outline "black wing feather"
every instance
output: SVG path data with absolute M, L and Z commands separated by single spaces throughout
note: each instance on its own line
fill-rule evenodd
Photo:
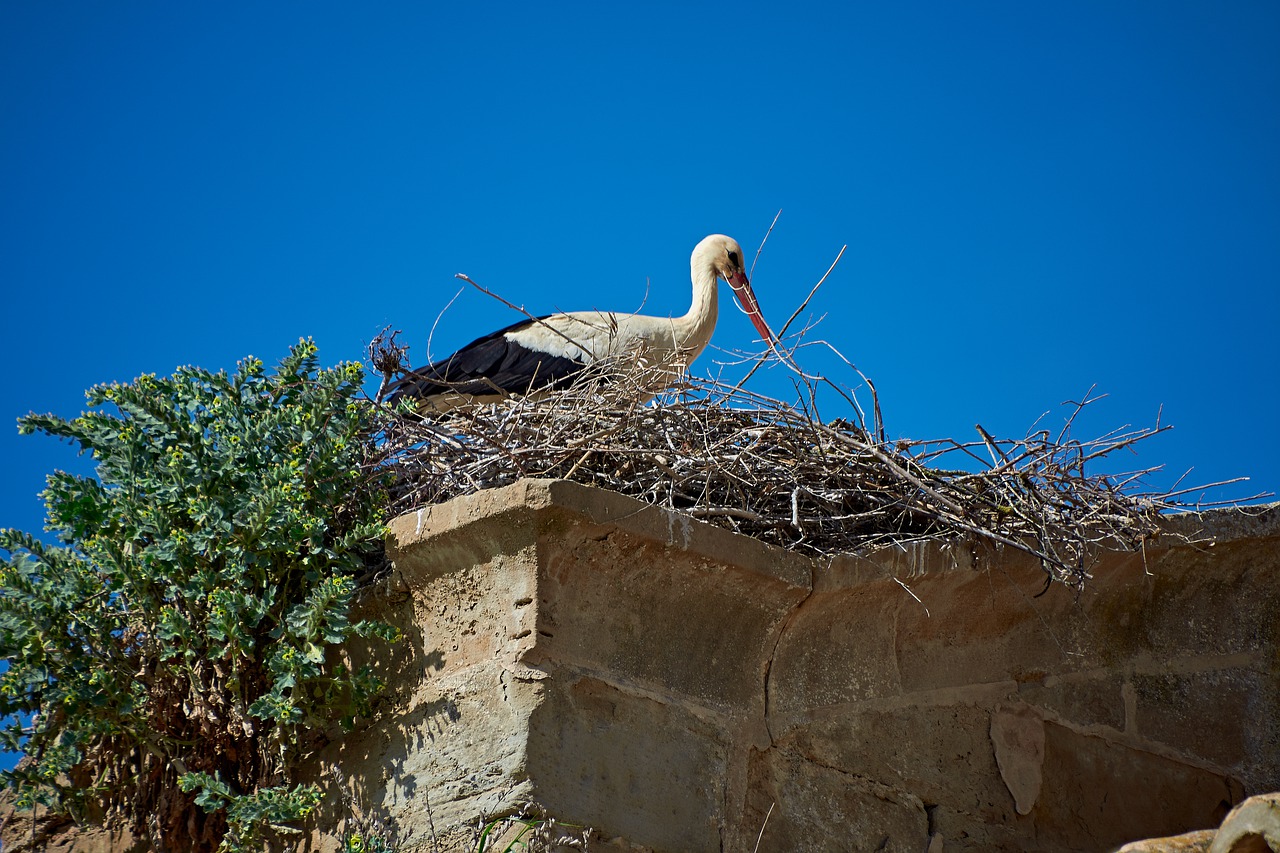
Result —
M 570 358 L 530 349 L 508 340 L 506 334 L 525 328 L 554 315 L 547 315 L 536 319 L 521 321 L 470 342 L 450 356 L 408 373 L 390 386 L 386 401 L 392 404 L 403 398 L 423 399 L 450 392 L 468 395 L 492 395 L 496 393 L 522 394 L 568 381 L 583 370 L 584 364 Z

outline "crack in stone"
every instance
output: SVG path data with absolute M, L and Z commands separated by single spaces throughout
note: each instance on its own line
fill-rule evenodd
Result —
M 770 722 L 772 712 L 771 673 L 777 652 L 782 640 L 791 624 L 806 602 L 815 594 L 817 563 L 811 563 L 809 569 L 809 578 L 808 589 L 804 597 L 794 604 L 784 617 L 775 637 L 773 646 L 766 660 L 763 681 L 764 726 L 771 748 L 777 744 Z

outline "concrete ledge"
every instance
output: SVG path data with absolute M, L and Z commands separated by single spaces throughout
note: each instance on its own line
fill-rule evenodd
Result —
M 333 743 L 324 760 L 338 762 L 366 802 L 430 850 L 430 826 L 444 849 L 477 821 L 533 801 L 555 817 L 658 851 L 726 851 L 759 850 L 1103 850 L 1139 838 L 1212 827 L 1247 794 L 1280 789 L 1280 509 L 1211 513 L 1170 521 L 1171 527 L 1213 537 L 1195 547 L 1160 544 L 1145 554 L 1103 554 L 1083 594 L 1056 587 L 1038 598 L 1044 575 L 1024 556 L 945 543 L 817 562 L 609 492 L 565 482 L 530 480 L 405 515 L 390 526 L 395 582 L 368 595 L 362 606 L 401 625 L 408 639 L 384 662 L 397 673 L 386 725 Z

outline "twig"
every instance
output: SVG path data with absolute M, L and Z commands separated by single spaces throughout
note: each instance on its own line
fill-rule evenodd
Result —
M 922 605 L 926 613 L 926 617 L 930 617 L 929 609 L 927 607 L 923 602 L 901 579 L 894 577 L 893 580 L 899 585 L 915 600 Z
M 752 263 L 751 268 L 748 274 L 748 279 L 754 278 L 754 270 L 759 257 L 781 214 L 780 208 L 767 230 L 765 235 L 758 248 Z
M 770 817 L 776 805 L 776 802 L 771 804 L 762 823 L 753 852 L 754 853 L 758 853 L 764 832 Z
M 779 338 L 784 337 L 787 331 L 796 318 L 804 309 L 809 303 L 818 290 L 826 280 L 839 262 L 847 248 L 847 244 L 842 247 L 837 256 L 828 269 L 814 286 L 802 302 L 784 324 L 779 332 L 777 333 Z
M 437 314 L 428 336 L 427 349 L 427 359 L 429 363 L 434 360 L 431 355 L 434 336 L 437 326 L 446 313 L 463 292 L 465 288 L 460 288 L 443 308 Z
M 531 321 L 540 324 L 569 343 L 577 346 L 578 342 L 553 325 L 545 322 L 546 318 L 536 316 L 522 306 L 518 306 L 498 294 L 479 284 L 465 274 L 459 273 L 454 277 L 464 281 L 508 307 L 522 314 Z
M 770 354 L 774 354 L 802 377 L 808 378 L 795 362 L 776 347 L 773 341 L 765 341 L 768 345 L 768 351 L 759 357 L 755 364 L 746 375 L 737 383 L 735 390 L 742 387 L 768 360 Z M 801 304 L 789 318 L 777 335 L 779 343 L 794 320 L 809 302 L 834 269 L 847 248 L 847 244 L 840 251 L 828 269 Z

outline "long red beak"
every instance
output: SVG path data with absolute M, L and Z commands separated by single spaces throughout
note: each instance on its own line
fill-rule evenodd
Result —
M 765 342 L 771 345 L 777 344 L 777 339 L 768 326 L 763 316 L 749 281 L 744 273 L 731 274 L 727 279 L 733 290 L 742 310 L 746 313 Z

